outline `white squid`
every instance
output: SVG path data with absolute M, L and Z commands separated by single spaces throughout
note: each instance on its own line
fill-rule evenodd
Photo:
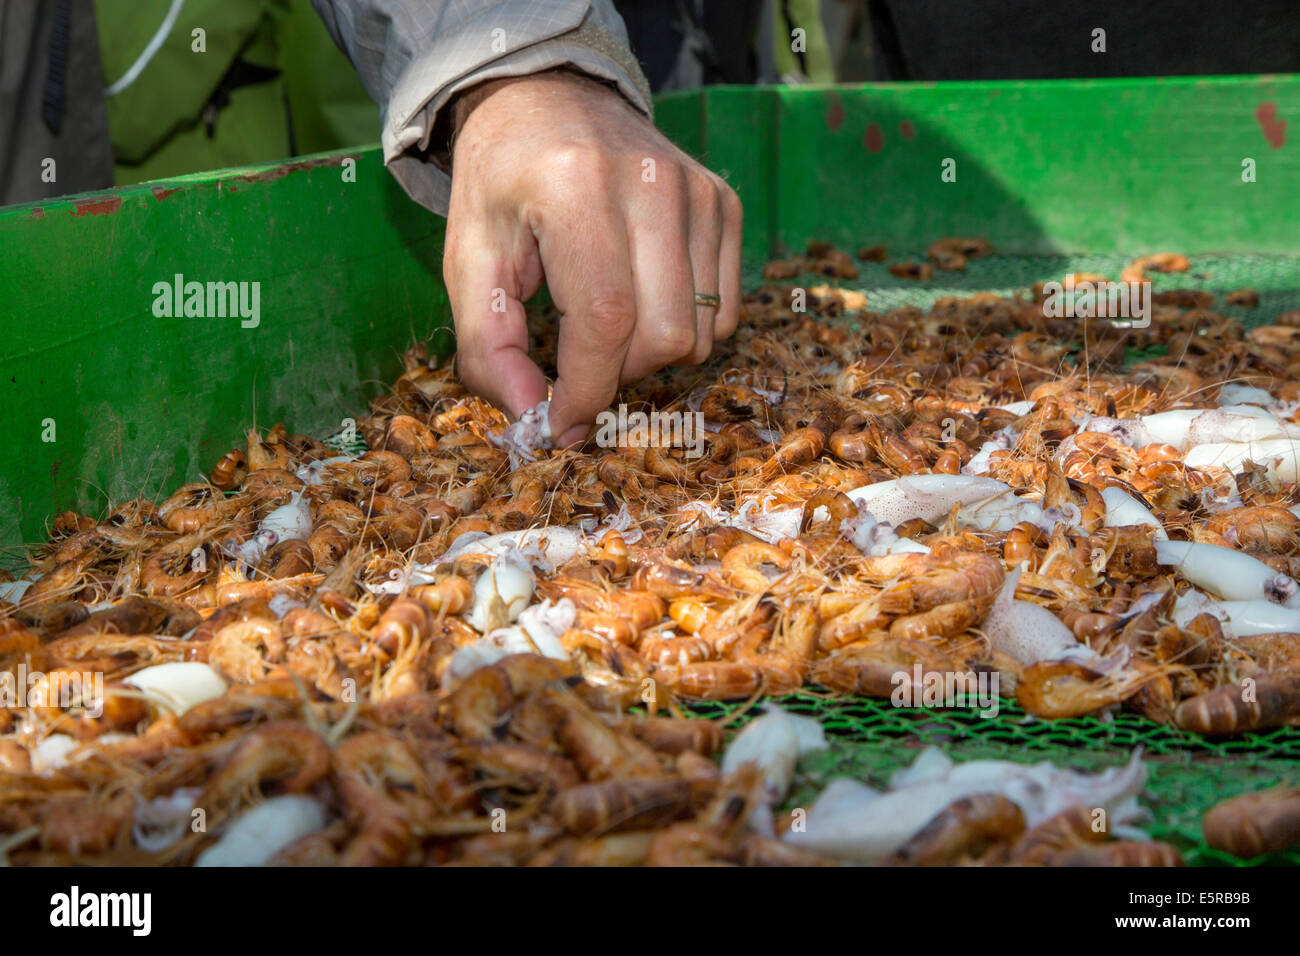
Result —
M 1180 575 L 1196 586 L 1227 600 L 1250 601 L 1261 599 L 1293 608 L 1300 608 L 1300 584 L 1287 575 L 1280 574 L 1263 562 L 1236 550 L 1211 544 L 1183 541 L 1157 540 L 1155 546 L 1158 563 L 1176 567 Z
M 1132 825 L 1146 815 L 1136 800 L 1147 780 L 1139 749 L 1126 765 L 1091 775 L 1057 767 L 1046 761 L 1031 765 L 995 760 L 970 761 L 958 765 L 935 748 L 929 748 L 909 768 L 894 775 L 889 790 L 881 794 L 858 782 L 842 778 L 832 781 L 809 809 L 804 827 L 783 835 L 786 842 L 850 862 L 880 865 L 954 801 L 977 794 L 997 793 L 1018 804 L 1030 828 L 1075 805 L 1105 809 L 1110 832 L 1130 838 L 1147 839 L 1146 835 Z

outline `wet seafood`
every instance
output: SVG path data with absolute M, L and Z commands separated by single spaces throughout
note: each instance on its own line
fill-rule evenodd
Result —
M 957 765 L 932 747 L 919 756 L 912 766 L 894 775 L 889 791 L 880 793 L 847 778 L 836 778 L 808 809 L 806 827 L 785 833 L 785 842 L 848 861 L 877 864 L 896 856 L 917 863 L 940 851 L 932 845 L 952 840 L 951 852 L 958 853 L 993 837 L 1012 840 L 1025 825 L 1036 826 L 1071 806 L 1104 808 L 1109 820 L 1109 831 L 1118 835 L 1138 833 L 1131 825 L 1144 814 L 1137 801 L 1147 774 L 1136 751 L 1126 766 L 1091 776 L 1057 768 L 1047 762 L 1029 765 L 998 761 L 973 761 Z M 998 801 L 986 808 L 956 802 L 995 795 L 1005 798 L 1020 814 Z M 960 838 L 939 836 L 950 827 L 939 817 L 948 814 L 968 832 Z
M 1286 849 L 1300 843 L 1300 790 L 1284 786 L 1241 795 L 1222 802 L 1206 813 L 1203 824 L 1205 839 L 1210 846 L 1241 858 L 1248 858 Z
M 1218 736 L 1291 723 L 1300 713 L 1300 651 L 1281 638 L 1300 632 L 1299 341 L 1288 319 L 1246 333 L 1196 293 L 1156 296 L 1148 329 L 1053 319 L 1039 289 L 1010 300 L 985 293 L 880 313 L 853 290 L 770 285 L 745 297 L 741 328 L 702 370 L 665 369 L 618 397 L 639 415 L 699 415 L 700 428 L 552 449 L 543 405 L 513 424 L 413 348 L 403 377 L 355 423 L 369 450 L 357 457 L 276 426 L 251 432 L 202 481 L 181 485 L 158 504 L 128 501 L 103 516 L 59 514 L 19 580 L 0 582 L 0 684 L 40 670 L 42 695 L 0 712 L 0 778 L 57 779 L 88 800 L 68 771 L 98 754 L 151 801 L 196 788 L 219 832 L 150 852 L 193 863 L 230 833 L 235 857 L 257 800 L 319 799 L 324 819 L 300 802 L 315 827 L 258 859 L 417 862 L 633 860 L 814 861 L 759 830 L 805 746 L 777 710 L 755 722 L 714 766 L 722 732 L 715 726 L 653 722 L 682 701 L 786 693 L 812 683 L 833 693 L 888 698 L 902 685 L 912 706 L 928 706 L 916 680 L 999 674 L 1002 692 L 1044 720 L 1124 707 L 1195 733 Z M 1035 833 L 1042 813 L 1005 794 L 1026 820 L 984 792 L 944 790 L 914 812 L 927 814 L 864 855 L 911 863 L 987 855 Z M 65 822 L 90 805 L 60 804 L 64 831 L 38 840 L 42 852 L 101 857 L 127 845 L 133 821 L 110 786 L 84 833 Z M 768 266 L 771 279 L 815 273 L 850 280 L 859 268 L 833 245 L 815 242 L 802 257 Z M 943 239 L 900 274 L 959 268 L 990 249 L 977 240 Z M 111 690 L 100 718 L 78 694 L 59 699 L 51 677 L 99 674 Z M 1056 836 L 1051 859 L 1146 859 L 1119 840 L 1096 846 Z M 547 368 L 557 347 L 553 310 L 539 313 L 533 351 Z M 708 816 L 715 788 L 733 786 L 745 826 Z M 531 832 L 489 844 L 494 809 Z M 1178 255 L 1135 261 L 1130 275 L 1188 268 Z M 363 732 L 374 757 L 343 766 L 337 755 Z M 1168 352 L 1125 368 L 1126 347 Z M 16 800 L 12 819 L 34 818 L 41 806 Z

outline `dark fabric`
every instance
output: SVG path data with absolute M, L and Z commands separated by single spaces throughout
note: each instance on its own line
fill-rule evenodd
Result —
M 92 0 L 0 0 L 0 204 L 36 201 L 65 194 L 109 187 L 113 182 L 112 156 L 103 93 L 103 80 Z M 46 182 L 41 178 L 47 159 L 54 160 L 55 182 Z M 60 10 L 68 11 L 60 29 Z
M 61 131 L 64 114 L 70 35 L 71 0 L 57 0 L 52 26 L 46 80 L 42 98 L 42 119 L 48 129 L 56 135 Z
M 712 42 L 714 58 L 713 67 L 713 78 L 706 81 L 714 83 L 745 84 L 754 83 L 757 78 L 757 60 L 756 55 L 757 33 L 763 5 L 761 0 L 735 0 L 731 2 L 715 0 L 704 0 L 701 25 Z
M 883 81 L 921 81 L 1300 72 L 1300 0 L 1072 0 L 869 0 L 875 79 Z M 1093 28 L 1106 30 L 1106 53 L 1092 53 Z
M 692 85 L 727 83 L 734 84 L 753 83 L 758 75 L 755 49 L 756 33 L 762 8 L 762 0 L 614 0 L 614 4 L 626 27 L 632 49 L 654 92 Z

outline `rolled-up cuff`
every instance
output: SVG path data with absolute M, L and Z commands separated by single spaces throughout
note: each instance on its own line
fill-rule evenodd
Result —
M 574 30 L 511 52 L 437 86 L 430 85 L 430 76 L 437 70 L 422 60 L 414 61 L 399 82 L 389 103 L 381 139 L 386 165 L 411 198 L 440 215 L 446 215 L 450 193 L 450 176 L 427 159 L 430 141 L 440 113 L 460 91 L 488 80 L 528 75 L 550 69 L 567 66 L 601 80 L 611 82 L 628 101 L 648 117 L 653 115 L 651 95 L 648 83 L 627 46 L 588 14 Z

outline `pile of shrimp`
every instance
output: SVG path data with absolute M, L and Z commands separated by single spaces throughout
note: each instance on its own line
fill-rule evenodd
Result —
M 853 853 L 824 854 L 790 839 L 803 810 L 773 817 L 770 754 L 758 752 L 731 769 L 714 761 L 724 738 L 724 726 L 709 720 L 635 715 L 607 710 L 607 696 L 567 667 L 535 654 L 518 654 L 477 670 L 449 694 L 427 691 L 367 704 L 314 701 L 284 677 L 248 684 L 159 719 L 141 737 L 116 736 L 43 773 L 21 768 L 0 773 L 0 865 L 291 866 L 459 865 L 464 866 L 835 866 L 858 859 Z M 1134 866 L 1181 865 L 1178 849 L 1160 842 L 1116 838 L 1096 825 L 1096 811 L 1076 804 L 1029 828 L 1019 805 L 997 792 L 956 797 L 879 862 L 887 865 Z
M 1300 720 L 1300 424 L 1300 311 L 1248 332 L 1199 290 L 1157 293 L 1149 325 L 1048 316 L 1041 285 L 1011 299 L 985 293 L 878 313 L 852 288 L 781 283 L 745 296 L 740 329 L 705 366 L 672 368 L 622 390 L 613 404 L 629 423 L 641 414 L 700 427 L 593 434 L 581 448 L 549 448 L 543 405 L 515 423 L 458 384 L 453 361 L 436 362 L 421 344 L 404 354 L 405 372 L 355 425 L 369 450 L 357 457 L 280 426 L 250 432 L 202 481 L 183 484 L 161 502 L 130 500 L 101 517 L 62 512 L 20 579 L 0 582 L 0 681 L 29 677 L 28 700 L 0 709 L 0 772 L 18 772 L 22 799 L 85 787 L 106 798 L 157 773 L 200 779 L 229 756 L 237 738 L 184 729 L 196 707 L 231 707 L 233 729 L 272 707 L 278 720 L 357 707 L 364 716 L 443 702 L 515 653 L 541 654 L 586 688 L 587 703 L 601 714 L 675 709 L 678 702 L 784 694 L 806 686 L 924 706 L 929 679 L 996 677 L 999 692 L 1041 718 L 1069 717 L 1125 708 L 1198 734 L 1223 736 Z M 769 275 L 851 277 L 850 256 L 819 242 Z M 120 779 L 33 783 L 25 773 L 95 774 L 88 752 L 146 765 Z M 559 316 L 543 308 L 531 315 L 533 352 L 553 375 Z M 947 240 L 931 257 L 941 269 L 990 250 L 979 240 Z M 103 707 L 55 690 L 86 674 L 103 677 Z M 1189 268 L 1188 259 L 1160 254 L 1138 260 L 1124 278 Z M 323 753 L 317 778 L 340 782 L 337 759 Z M 455 795 L 433 800 L 443 817 L 464 809 Z
M 520 654 L 478 670 L 449 695 L 426 691 L 362 705 L 312 701 L 287 677 L 256 682 L 157 720 L 142 736 L 114 739 L 48 773 L 12 771 L 0 774 L 0 845 L 15 865 L 508 865 L 672 865 L 708 861 L 753 865 L 821 865 L 829 860 L 751 831 L 748 817 L 763 804 L 763 774 L 751 763 L 724 777 L 710 756 L 722 745 L 722 727 L 710 721 L 627 715 L 602 710 L 602 695 L 563 666 L 536 655 Z

